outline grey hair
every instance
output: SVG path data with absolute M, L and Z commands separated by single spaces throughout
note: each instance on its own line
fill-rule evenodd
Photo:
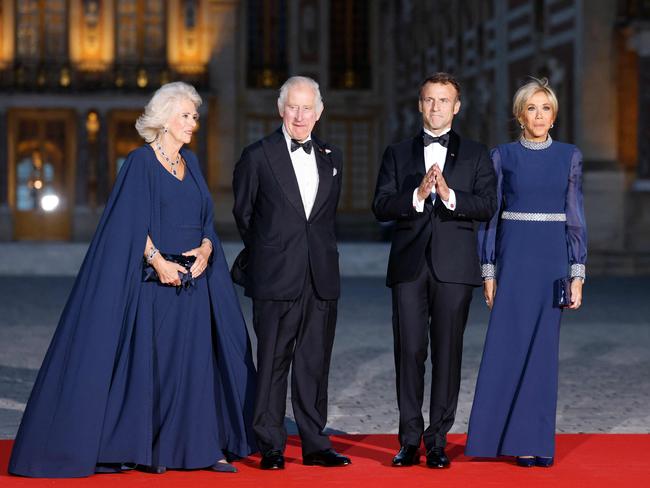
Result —
M 163 85 L 156 91 L 145 107 L 144 112 L 136 121 L 135 127 L 141 137 L 148 143 L 154 141 L 163 130 L 166 123 L 173 114 L 174 106 L 183 100 L 188 100 L 192 102 L 197 109 L 202 103 L 202 99 L 196 90 L 192 85 L 182 82 L 172 82 Z
M 293 76 L 288 79 L 285 82 L 281 87 L 279 91 L 279 96 L 277 102 L 278 109 L 282 114 L 290 88 L 301 84 L 305 84 L 311 87 L 315 94 L 315 100 L 316 110 L 319 115 L 323 111 L 324 106 L 318 83 L 312 78 L 304 76 Z

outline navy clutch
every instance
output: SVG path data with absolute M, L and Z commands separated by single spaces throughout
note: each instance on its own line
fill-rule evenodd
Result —
M 193 285 L 193 280 L 189 271 L 196 259 L 196 256 L 186 256 L 182 255 L 161 253 L 161 255 L 164 259 L 181 265 L 188 270 L 186 274 L 179 273 L 181 280 L 181 286 L 185 287 Z M 147 282 L 156 282 L 160 280 L 157 273 L 153 266 L 147 263 L 145 258 L 143 258 L 143 266 L 142 281 Z
M 571 306 L 571 278 L 561 278 L 554 281 L 553 306 L 557 308 L 565 308 Z

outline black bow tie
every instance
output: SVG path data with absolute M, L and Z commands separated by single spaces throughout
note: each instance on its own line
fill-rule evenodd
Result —
M 302 143 L 294 139 L 291 139 L 291 152 L 293 152 L 302 147 L 304 151 L 308 154 L 311 154 L 312 146 L 312 141 L 308 140 Z
M 447 147 L 449 142 L 449 132 L 446 133 L 440 136 L 432 136 L 424 131 L 423 136 L 424 145 L 425 147 L 433 143 L 438 143 L 444 147 Z

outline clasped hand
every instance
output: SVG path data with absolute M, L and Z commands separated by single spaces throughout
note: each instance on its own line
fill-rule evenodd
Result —
M 153 257 L 152 265 L 156 271 L 161 283 L 178 287 L 182 283 L 178 273 L 186 274 L 188 272 L 186 268 L 177 263 L 171 262 L 166 260 L 158 253 Z M 196 259 L 189 271 L 194 279 L 198 278 L 207 268 L 209 257 L 212 251 L 211 245 L 207 242 L 198 247 L 182 253 L 185 256 L 195 256 Z
M 448 201 L 450 196 L 450 191 L 439 165 L 434 163 L 424 176 L 418 189 L 418 198 L 422 200 L 426 199 L 431 193 L 434 188 L 436 193 L 444 201 Z
M 580 308 L 582 301 L 582 295 L 583 281 L 580 279 L 573 279 L 571 283 L 571 304 L 566 308 L 573 310 Z M 483 282 L 483 291 L 486 304 L 490 310 L 492 309 L 496 292 L 497 284 L 495 279 L 488 279 Z

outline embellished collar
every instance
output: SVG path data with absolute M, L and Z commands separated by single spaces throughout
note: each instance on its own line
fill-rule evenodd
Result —
M 526 148 L 532 150 L 541 150 L 546 149 L 551 146 L 552 142 L 553 142 L 552 138 L 549 133 L 546 140 L 542 142 L 535 142 L 527 140 L 523 136 L 519 138 L 519 143 Z

